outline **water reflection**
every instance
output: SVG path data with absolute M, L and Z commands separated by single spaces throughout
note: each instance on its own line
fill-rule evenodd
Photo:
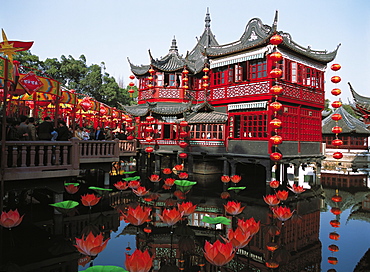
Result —
M 176 184 L 172 184 L 172 189 L 164 188 L 165 180 L 152 182 L 144 180 L 141 185 L 151 186 L 150 195 L 138 196 L 129 188 L 119 191 L 112 183 L 110 191 L 99 190 L 99 186 L 93 188 L 84 182 L 78 183 L 79 189 L 72 194 L 64 189 L 62 200 L 80 203 L 73 207 L 55 207 L 48 205 L 55 203 L 55 192 L 41 188 L 37 188 L 18 191 L 14 190 L 7 193 L 6 210 L 17 210 L 23 218 L 21 224 L 10 229 L 1 227 L 1 271 L 81 271 L 95 265 L 112 265 L 124 267 L 125 253 L 133 254 L 135 249 L 148 250 L 153 257 L 153 271 L 327 271 L 332 268 L 341 271 L 363 271 L 365 256 L 370 240 L 360 231 L 368 227 L 370 215 L 369 190 L 365 188 L 357 189 L 345 189 L 314 187 L 301 192 L 290 183 L 291 191 L 284 185 L 279 185 L 275 188 L 267 187 L 265 195 L 248 194 L 248 188 L 228 191 L 229 199 L 222 199 L 219 192 L 197 195 L 196 184 L 189 190 L 177 192 Z M 204 257 L 205 243 L 215 245 L 217 240 L 222 242 L 234 240 L 239 243 L 237 231 L 240 220 L 248 228 L 259 224 L 259 230 L 253 234 L 249 233 L 250 241 L 241 241 L 241 246 L 236 246 L 236 256 L 220 268 L 213 265 Z M 90 194 L 101 198 L 94 206 L 83 206 L 81 197 Z M 286 200 L 271 199 L 278 192 L 289 192 Z M 239 209 L 240 213 L 226 212 L 228 205 L 237 205 L 232 210 Z M 293 212 L 289 220 L 284 210 L 278 209 L 288 209 Z M 138 216 L 150 209 L 148 218 Z M 137 219 L 135 224 L 126 223 L 125 220 L 134 223 L 130 217 Z

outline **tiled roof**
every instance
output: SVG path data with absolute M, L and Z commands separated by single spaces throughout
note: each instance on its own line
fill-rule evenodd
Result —
M 214 112 L 195 112 L 190 114 L 189 114 L 186 119 L 186 120 L 189 124 L 200 123 L 226 123 L 228 119 L 228 115 L 226 113 Z
M 370 109 L 370 97 L 367 97 L 359 95 L 352 87 L 350 83 L 348 83 L 350 87 L 350 90 L 352 94 L 354 100 L 357 106 L 361 108 L 362 109 L 369 111 Z
M 325 134 L 334 134 L 332 131 L 332 127 L 337 126 L 341 127 L 343 131 L 342 132 L 341 134 L 347 133 L 353 133 L 370 135 L 370 130 L 367 129 L 366 124 L 357 119 L 348 113 L 343 107 L 338 107 L 332 114 L 325 118 L 322 122 L 322 133 Z M 337 122 L 333 120 L 331 118 L 334 113 L 338 113 L 342 115 L 342 119 Z
M 174 103 L 160 102 L 157 102 L 153 103 L 148 103 L 139 105 L 131 106 L 127 106 L 123 109 L 126 113 L 131 115 L 134 116 L 144 116 L 148 114 L 150 112 L 155 113 L 161 115 L 176 115 L 181 114 L 189 110 L 190 108 L 190 104 L 186 103 Z

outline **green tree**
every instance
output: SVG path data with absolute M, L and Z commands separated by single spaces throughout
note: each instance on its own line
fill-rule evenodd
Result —
M 111 107 L 122 108 L 122 105 L 129 105 L 135 102 L 129 98 L 128 87 L 122 88 L 119 86 L 114 77 L 105 72 L 105 66 L 103 62 L 101 65 L 95 64 L 88 66 L 86 62 L 86 58 L 83 54 L 77 60 L 70 55 L 67 57 L 62 55 L 60 59 L 54 58 L 50 59 L 48 58 L 44 61 L 40 61 L 38 56 L 33 55 L 28 51 L 24 51 L 16 55 L 16 59 L 21 63 L 22 68 L 21 72 L 25 73 L 31 70 L 35 72 L 37 75 L 52 78 L 62 83 L 62 85 L 69 89 L 73 89 L 77 92 L 92 97 L 98 101 L 106 104 Z

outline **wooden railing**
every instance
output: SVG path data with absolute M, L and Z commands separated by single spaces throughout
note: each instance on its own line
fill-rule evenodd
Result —
M 81 141 L 73 137 L 70 141 L 6 141 L 5 154 L 1 154 L 1 160 L 5 158 L 4 180 L 19 180 L 43 178 L 47 178 L 71 176 L 78 176 L 80 165 L 82 163 L 101 163 L 118 161 L 120 156 L 127 154 L 130 156 L 134 155 L 136 151 L 136 141 L 121 141 L 117 140 L 111 141 Z

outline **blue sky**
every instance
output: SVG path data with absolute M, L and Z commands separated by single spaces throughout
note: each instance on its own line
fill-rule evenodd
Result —
M 104 61 L 108 73 L 118 79 L 122 79 L 128 85 L 130 72 L 127 57 L 135 64 L 149 64 L 148 50 L 150 49 L 154 57 L 158 58 L 167 54 L 175 35 L 179 51 L 183 56 L 195 46 L 196 40 L 204 30 L 204 19 L 208 6 L 211 14 L 211 28 L 220 44 L 237 41 L 241 36 L 249 20 L 256 17 L 261 19 L 264 24 L 271 25 L 273 21 L 275 10 L 279 10 L 278 30 L 290 33 L 294 41 L 306 48 L 309 44 L 313 50 L 334 50 L 339 43 L 341 44 L 337 58 L 334 62 L 342 65 L 342 69 L 334 74 L 341 76 L 342 82 L 336 86 L 328 81 L 326 85 L 327 98 L 333 101 L 330 90 L 335 87 L 342 88 L 341 98 L 346 104 L 351 97 L 347 82 L 351 82 L 355 90 L 362 95 L 370 96 L 370 86 L 367 81 L 370 70 L 370 1 L 366 0 L 313 0 L 309 1 L 289 0 L 272 1 L 230 0 L 226 1 L 216 0 L 190 0 L 186 1 L 170 0 L 143 1 L 137 0 L 65 0 L 61 1 L 47 0 L 3 0 L 0 27 L 4 29 L 9 40 L 35 41 L 30 51 L 44 61 L 47 57 L 60 59 L 61 55 L 72 56 L 77 59 L 82 53 L 87 59 L 88 64 L 99 64 Z M 326 76 L 327 82 L 334 73 L 329 68 Z

